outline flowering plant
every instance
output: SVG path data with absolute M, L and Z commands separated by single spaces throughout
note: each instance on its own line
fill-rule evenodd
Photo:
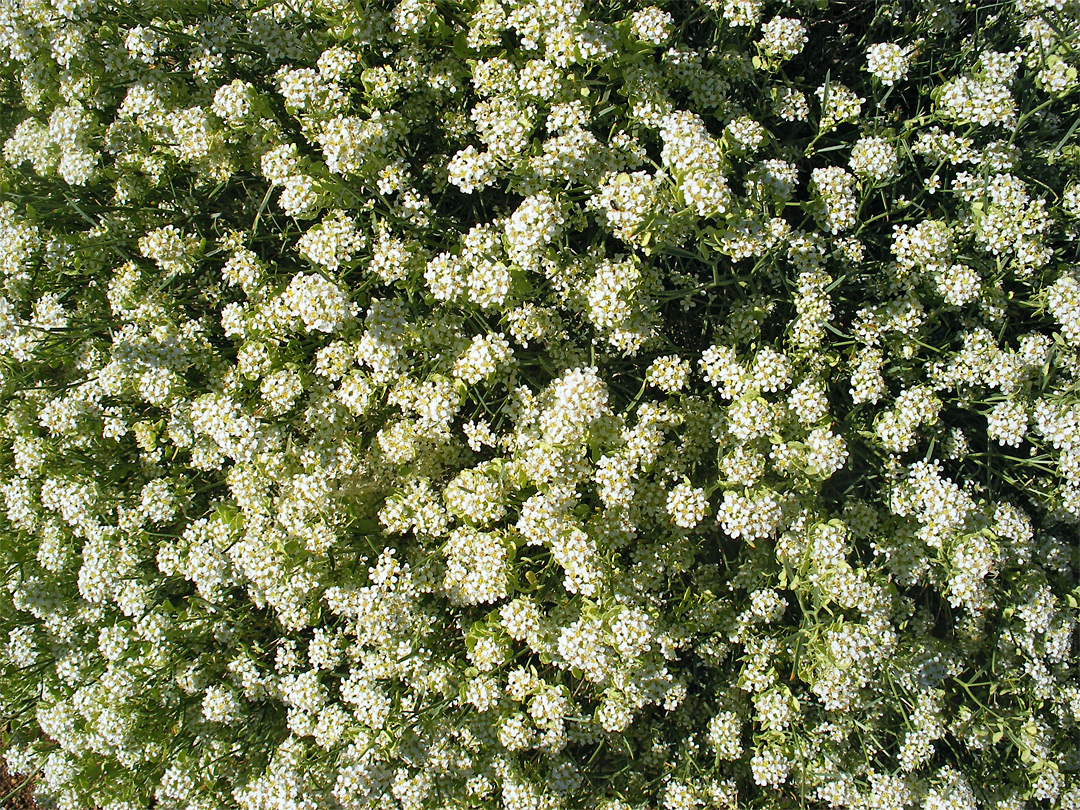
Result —
M 1075 0 L 861 2 L 857 0 L 404 0 L 194 1 L 0 0 L 0 730 L 8 769 L 35 782 L 40 805 L 65 810 L 635 809 L 1080 807 L 1078 643 L 1080 480 L 1080 4 Z

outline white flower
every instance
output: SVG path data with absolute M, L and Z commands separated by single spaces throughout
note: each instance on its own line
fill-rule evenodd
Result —
M 857 200 L 855 194 L 855 178 L 842 168 L 833 166 L 817 168 L 812 171 L 810 186 L 811 190 L 818 198 L 820 205 L 819 213 L 824 227 L 834 234 L 854 227 L 856 220 Z
M 742 116 L 729 123 L 725 129 L 725 135 L 734 146 L 738 153 L 747 154 L 752 154 L 760 147 L 766 136 L 766 130 L 762 125 L 749 116 Z
M 879 137 L 863 137 L 858 140 L 852 149 L 850 165 L 855 174 L 863 178 L 881 182 L 895 175 L 897 171 L 897 159 L 895 147 L 886 139 Z
M 734 491 L 726 491 L 718 511 L 718 519 L 724 531 L 732 538 L 743 538 L 752 545 L 755 540 L 762 539 L 771 535 L 778 525 L 782 514 L 781 503 L 773 492 L 765 490 L 755 495 L 747 496 Z
M 760 750 L 752 756 L 750 761 L 752 776 L 755 783 L 760 786 L 777 788 L 787 781 L 790 771 L 791 762 L 778 747 L 767 747 Z
M 708 725 L 707 740 L 720 759 L 728 761 L 737 760 L 742 754 L 743 749 L 741 739 L 742 724 L 738 716 L 730 711 L 721 711 L 711 719 Z
M 175 514 L 180 506 L 172 483 L 167 479 L 156 479 L 149 482 L 142 488 L 140 500 L 143 512 L 151 522 L 160 524 L 169 521 Z
M 216 684 L 207 687 L 202 703 L 202 710 L 204 718 L 207 722 L 231 725 L 236 724 L 242 719 L 244 708 L 234 691 L 230 688 Z
M 1069 343 L 1075 345 L 1080 345 L 1080 273 L 1063 273 L 1047 291 L 1047 304 L 1050 311 L 1061 326 L 1062 334 Z
M 655 359 L 646 370 L 646 381 L 667 393 L 673 394 L 683 389 L 689 378 L 690 362 L 675 355 L 669 355 Z
M 735 350 L 728 346 L 714 345 L 704 351 L 699 364 L 705 380 L 719 389 L 721 395 L 726 399 L 737 399 L 749 388 L 750 380 L 738 360 Z
M 314 264 L 322 267 L 329 271 L 335 271 L 344 263 L 350 261 L 366 242 L 364 235 L 357 230 L 356 223 L 346 212 L 339 210 L 329 214 L 318 224 L 309 229 L 298 241 L 296 245 L 297 252 Z
M 491 184 L 495 179 L 496 160 L 490 152 L 479 153 L 474 146 L 469 146 L 454 155 L 447 167 L 449 181 L 460 189 L 463 193 L 470 194 Z
M 506 541 L 499 534 L 482 532 L 466 527 L 460 527 L 451 533 L 445 546 L 446 566 L 443 587 L 451 602 L 460 605 L 471 605 L 496 602 L 506 597 L 508 586 L 507 560 L 509 555 Z
M 676 525 L 686 529 L 694 529 L 709 512 L 709 503 L 704 489 L 692 487 L 689 483 L 683 482 L 675 486 L 667 496 L 667 511 Z
M 974 123 L 986 126 L 1011 126 L 1016 120 L 1016 102 L 1006 84 L 965 77 L 961 77 L 949 81 L 940 87 L 936 105 L 943 116 L 959 124 Z
M 513 355 L 513 351 L 503 333 L 475 336 L 468 347 L 455 362 L 453 369 L 454 376 L 469 384 L 474 384 L 493 377 L 499 369 L 509 363 Z
M 822 84 L 815 90 L 815 94 L 823 106 L 819 126 L 820 131 L 827 132 L 840 123 L 857 121 L 861 111 L 861 106 L 865 99 L 858 96 L 846 86 L 838 83 Z
M 254 89 L 252 85 L 240 79 L 236 79 L 228 85 L 223 85 L 216 91 L 211 109 L 219 117 L 234 126 L 241 125 L 250 114 L 252 107 L 252 100 Z
M 1028 431 L 1029 415 L 1024 405 L 1016 400 L 1007 400 L 994 407 L 987 418 L 988 422 L 987 432 L 991 439 L 995 439 L 1001 445 L 1009 445 L 1017 448 L 1022 442 Z
M 870 46 L 867 51 L 867 69 L 873 76 L 884 84 L 890 86 L 906 77 L 911 62 L 910 49 L 891 43 L 878 43 Z
M 763 52 L 777 59 L 784 60 L 790 59 L 800 53 L 808 40 L 806 28 L 801 21 L 795 19 L 776 17 L 762 27 L 762 33 L 759 45 Z
M 308 332 L 317 331 L 327 333 L 331 333 L 339 329 L 356 314 L 356 307 L 339 286 L 320 275 L 299 273 L 294 277 L 283 295 L 283 303 L 291 315 L 301 321 Z
M 634 36 L 641 41 L 656 46 L 664 45 L 670 38 L 674 25 L 674 20 L 669 13 L 659 8 L 651 6 L 635 11 L 631 17 Z

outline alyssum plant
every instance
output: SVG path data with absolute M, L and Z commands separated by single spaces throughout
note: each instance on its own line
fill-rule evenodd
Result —
M 1077 0 L 669 0 L 385 0 L 135 0 L 0 0 L 0 713 L 7 768 L 36 782 L 40 805 L 65 810 L 597 809 L 814 808 L 962 810 L 1080 807 L 1077 526 L 1080 517 L 1080 7 Z

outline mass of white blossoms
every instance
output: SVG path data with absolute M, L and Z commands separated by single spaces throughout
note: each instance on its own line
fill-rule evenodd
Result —
M 708 500 L 703 489 L 699 488 L 694 488 L 684 482 L 677 485 L 669 494 L 667 500 L 667 509 L 674 523 L 682 528 L 691 529 L 698 525 L 708 512 L 709 508 Z
M 888 87 L 906 78 L 911 62 L 911 47 L 888 42 L 872 44 L 866 51 L 866 69 L 878 80 Z
M 351 317 L 355 314 L 355 306 L 349 301 L 346 293 L 341 287 L 320 275 L 299 273 L 293 278 L 282 297 L 282 304 L 290 314 L 301 321 L 306 331 L 316 331 L 326 333 L 332 333 L 338 329 Z
M 313 2 L 0 0 L 0 756 L 15 803 L 64 810 L 1080 810 L 1080 254 L 1080 4 L 1075 0 L 686 0 L 317 0 Z

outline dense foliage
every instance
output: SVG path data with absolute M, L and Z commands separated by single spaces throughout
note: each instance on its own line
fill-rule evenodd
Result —
M 1080 500 L 1080 4 L 1075 0 L 657 0 L 132 0 L 0 0 L 0 708 L 8 769 L 36 780 L 39 802 L 66 810 L 571 809 L 794 807 L 939 810 L 1080 808 L 1077 544 Z

